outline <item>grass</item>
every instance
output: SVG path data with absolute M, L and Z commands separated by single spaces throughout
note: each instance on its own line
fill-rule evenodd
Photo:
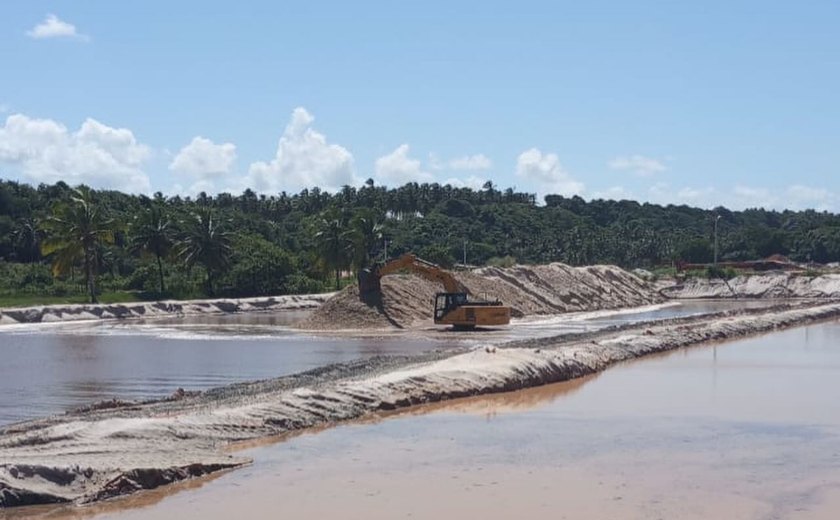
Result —
M 24 294 L 10 295 L 0 295 L 0 308 L 24 307 L 31 306 L 55 304 L 80 304 L 89 302 L 87 295 L 47 296 L 32 294 Z M 122 303 L 142 301 L 146 301 L 141 293 L 129 291 L 114 291 L 100 294 L 98 298 L 100 303 L 108 304 L 113 303 Z

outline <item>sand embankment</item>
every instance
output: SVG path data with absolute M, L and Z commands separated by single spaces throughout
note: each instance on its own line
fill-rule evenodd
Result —
M 613 363 L 684 346 L 739 337 L 840 316 L 840 303 L 788 304 L 747 311 L 720 313 L 643 323 L 594 332 L 515 342 L 497 347 L 490 346 L 451 353 L 435 353 L 409 358 L 378 358 L 327 367 L 274 380 L 225 387 L 171 401 L 76 413 L 0 428 L 0 506 L 64 502 L 84 503 L 155 487 L 181 479 L 247 463 L 245 459 L 223 451 L 232 442 L 267 437 L 418 404 L 474 395 L 502 392 L 566 380 L 603 370 Z
M 235 299 L 189 300 L 179 301 L 173 300 L 137 303 L 105 304 L 48 305 L 19 308 L 0 308 L 0 326 L 14 324 L 124 318 L 147 318 L 210 314 L 219 314 L 243 312 L 311 309 L 317 307 L 336 293 L 306 295 L 291 295 Z
M 836 298 L 840 298 L 840 274 L 826 274 L 818 276 L 809 276 L 799 273 L 780 272 L 754 275 L 741 275 L 729 280 L 693 278 L 681 283 L 662 288 L 660 293 L 669 298 Z
M 546 265 L 518 266 L 507 268 L 486 267 L 473 271 L 454 272 L 455 277 L 464 285 L 473 299 L 497 299 L 510 306 L 514 317 L 619 308 L 659 303 L 664 299 L 651 285 L 638 277 L 615 266 L 572 267 L 558 262 Z M 382 280 L 381 298 L 371 303 L 360 302 L 357 286 L 351 286 L 338 293 L 300 324 L 300 328 L 316 330 L 403 327 L 431 321 L 431 309 L 435 294 L 444 290 L 440 285 L 413 275 L 387 275 Z

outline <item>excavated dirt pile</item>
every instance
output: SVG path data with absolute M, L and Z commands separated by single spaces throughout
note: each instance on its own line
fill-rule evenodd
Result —
M 546 265 L 499 268 L 488 267 L 469 272 L 455 272 L 456 277 L 467 289 L 473 299 L 498 299 L 511 306 L 513 317 L 618 308 L 657 303 L 664 300 L 649 284 L 632 274 L 614 266 L 593 266 L 577 268 L 558 263 Z M 301 328 L 318 330 L 371 328 L 406 327 L 430 321 L 434 295 L 444 289 L 439 285 L 414 275 L 400 274 L 383 277 L 381 294 L 374 302 L 360 302 L 357 286 L 350 286 L 337 294 L 326 302 L 301 324 Z

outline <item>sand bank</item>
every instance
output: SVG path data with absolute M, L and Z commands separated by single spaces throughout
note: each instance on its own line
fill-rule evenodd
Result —
M 669 298 L 840 298 L 840 274 L 826 274 L 818 276 L 810 276 L 800 273 L 779 272 L 773 273 L 738 276 L 730 280 L 693 278 L 681 283 L 663 287 L 660 293 Z
M 235 299 L 189 300 L 180 301 L 172 300 L 138 303 L 106 304 L 49 305 L 18 308 L 0 308 L 0 326 L 12 324 L 58 322 L 103 319 L 146 318 L 261 311 L 271 311 L 312 309 L 317 307 L 336 293 L 326 293 L 307 295 L 291 295 Z

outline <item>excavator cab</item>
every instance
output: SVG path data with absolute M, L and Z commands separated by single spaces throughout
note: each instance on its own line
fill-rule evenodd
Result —
M 447 313 L 462 305 L 467 304 L 467 293 L 437 293 L 436 295 L 434 313 L 434 319 L 436 323 L 442 320 Z

